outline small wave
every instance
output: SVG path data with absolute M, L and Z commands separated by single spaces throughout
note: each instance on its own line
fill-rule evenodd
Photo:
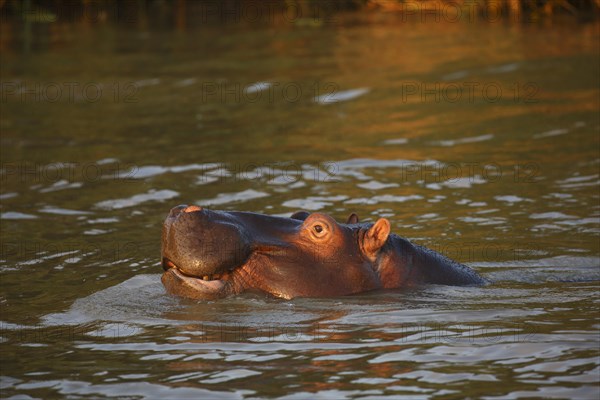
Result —
M 416 195 L 409 195 L 405 196 L 393 195 L 380 195 L 369 198 L 356 198 L 349 200 L 345 201 L 345 204 L 366 204 L 391 203 L 402 203 L 407 201 L 416 200 L 422 200 L 424 196 Z
M 531 214 L 528 218 L 535 219 L 563 219 L 576 218 L 576 216 L 570 215 L 565 214 L 561 212 L 547 212 L 545 213 L 541 213 Z
M 45 206 L 45 207 L 39 210 L 39 212 L 51 214 L 64 215 L 87 215 L 92 214 L 92 213 L 88 211 L 84 211 L 67 209 L 56 207 L 49 206 Z
M 5 193 L 0 195 L 0 200 L 3 200 L 13 198 L 18 196 L 18 193 L 14 192 L 8 192 L 10 193 Z
M 567 268 L 580 268 L 597 269 L 600 264 L 600 257 L 581 257 L 561 255 L 547 258 L 535 259 L 525 259 L 510 261 L 488 262 L 475 262 L 470 264 L 471 266 L 480 267 L 529 267 L 533 266 L 544 267 L 554 267 L 562 269 Z
M 359 97 L 369 92 L 371 90 L 368 88 L 357 88 L 359 89 L 354 89 L 336 92 L 326 94 L 318 96 L 314 98 L 314 102 L 320 104 L 330 104 L 339 102 L 348 101 Z
M 408 172 L 421 168 L 440 169 L 446 165 L 436 160 L 426 160 L 418 161 L 403 159 L 380 160 L 365 158 L 355 158 L 346 160 L 324 163 L 329 166 L 328 169 L 331 175 L 323 177 L 331 181 L 343 179 L 341 177 L 347 176 L 362 181 L 374 179 L 363 172 L 366 168 L 388 169 L 387 168 L 399 169 Z M 314 179 L 314 168 L 307 168 L 303 176 L 306 180 Z
M 600 180 L 598 179 L 599 175 L 595 174 L 593 175 L 579 176 L 575 176 L 562 180 L 557 181 L 557 184 L 562 188 L 568 189 L 569 188 L 575 188 L 592 186 L 596 186 L 600 185 Z
M 120 221 L 120 219 L 116 217 L 109 217 L 107 218 L 99 218 L 91 220 L 87 220 L 87 223 L 92 224 L 99 224 L 116 223 Z
M 257 82 L 247 86 L 244 90 L 246 94 L 250 94 L 266 90 L 272 86 L 272 83 L 268 82 Z
M 458 144 L 473 143 L 477 142 L 486 141 L 491 139 L 495 136 L 492 134 L 479 135 L 481 136 L 463 138 L 451 140 L 444 140 L 431 142 L 431 144 L 447 147 L 454 146 Z
M 0 219 L 11 220 L 16 220 L 33 219 L 37 219 L 38 217 L 34 215 L 18 212 L 14 212 L 8 211 L 10 212 L 4 212 L 0 214 Z
M 348 196 L 339 195 L 341 196 L 336 196 L 328 197 L 318 196 L 310 197 L 303 199 L 294 199 L 286 201 L 281 205 L 284 207 L 302 209 L 313 211 L 319 210 L 331 206 L 335 202 L 346 200 Z
M 142 203 L 150 201 L 165 201 L 179 196 L 179 193 L 175 191 L 166 189 L 162 190 L 158 190 L 150 189 L 147 193 L 135 195 L 131 197 L 111 200 L 107 200 L 96 203 L 95 207 L 103 209 L 121 209 L 136 206 Z
M 395 183 L 383 183 L 375 180 L 369 181 L 371 182 L 357 184 L 357 187 L 359 187 L 363 189 L 374 190 L 378 190 L 395 187 L 398 187 L 399 185 Z
M 408 143 L 408 139 L 404 138 L 396 138 L 394 139 L 390 139 L 383 141 L 383 144 L 392 145 L 399 145 Z
M 68 181 L 64 180 L 60 180 L 47 187 L 39 189 L 39 192 L 42 193 L 54 192 L 55 191 L 67 189 L 80 188 L 83 186 L 83 182 L 75 182 L 69 183 Z
M 174 83 L 174 86 L 179 87 L 183 87 L 190 86 L 196 83 L 197 82 L 197 78 L 187 78 L 178 81 Z
M 450 179 L 440 183 L 431 183 L 426 185 L 426 188 L 434 190 L 440 190 L 444 186 L 450 188 L 456 189 L 461 188 L 463 189 L 470 188 L 475 184 L 482 184 L 488 182 L 479 175 L 475 175 L 471 177 L 463 177 L 452 179 Z
M 213 170 L 221 166 L 217 163 L 205 163 L 203 164 L 193 164 L 178 166 L 167 167 L 154 165 L 135 167 L 119 174 L 119 178 L 138 179 L 143 179 L 164 174 L 169 172 L 178 173 L 189 171 L 206 171 Z
M 269 196 L 269 194 L 264 192 L 257 191 L 252 189 L 249 189 L 244 191 L 231 193 L 224 193 L 218 194 L 216 198 L 199 200 L 196 203 L 204 206 L 219 205 L 236 202 L 241 202 L 260 198 Z
M 152 86 L 157 85 L 161 83 L 161 80 L 158 78 L 149 78 L 151 79 L 146 79 L 140 80 L 133 82 L 133 85 L 137 86 L 139 89 L 139 87 Z
M 444 75 L 441 79 L 446 81 L 455 80 L 461 79 L 466 77 L 470 74 L 468 70 L 462 70 L 454 72 Z
M 468 223 L 471 223 L 476 224 L 482 226 L 493 225 L 497 225 L 506 223 L 506 219 L 501 217 L 484 218 L 480 217 L 470 217 L 466 216 L 468 217 L 459 217 L 458 220 Z
M 494 196 L 494 199 L 498 201 L 502 201 L 508 203 L 510 204 L 508 205 L 514 205 L 512 204 L 526 201 L 524 202 L 533 202 L 533 200 L 513 195 L 504 195 L 500 196 Z
M 218 372 L 210 376 L 210 378 L 199 381 L 205 384 L 211 384 L 225 382 L 237 379 L 247 378 L 251 376 L 261 375 L 261 372 L 251 370 L 243 368 L 245 369 L 231 369 L 226 371 Z
M 491 73 L 506 73 L 516 71 L 519 67 L 519 63 L 507 63 L 509 64 L 504 64 L 496 66 L 493 66 L 486 69 L 486 72 Z
M 568 133 L 568 129 L 555 129 L 553 130 L 552 130 L 533 135 L 533 138 L 536 139 L 544 138 L 548 137 L 552 137 L 565 134 Z

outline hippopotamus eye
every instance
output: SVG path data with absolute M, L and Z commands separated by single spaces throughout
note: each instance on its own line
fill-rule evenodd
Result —
M 320 239 L 326 237 L 329 231 L 328 226 L 325 224 L 319 223 L 315 223 L 312 227 L 312 232 L 314 237 Z
M 317 240 L 325 240 L 332 235 L 334 227 L 333 227 L 331 222 L 329 222 L 327 218 L 331 218 L 326 216 L 316 214 L 312 214 L 305 220 L 302 226 L 302 231 L 306 234 L 311 238 Z

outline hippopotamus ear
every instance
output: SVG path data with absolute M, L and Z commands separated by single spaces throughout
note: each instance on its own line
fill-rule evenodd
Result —
M 386 242 L 391 230 L 391 226 L 389 221 L 385 218 L 381 218 L 377 220 L 373 226 L 371 226 L 364 236 L 363 248 L 367 256 L 371 257 L 375 257 L 377 252 Z
M 305 221 L 304 220 L 311 214 L 306 211 L 297 211 L 293 213 L 290 218 L 293 219 Z
M 355 213 L 351 213 L 348 218 L 346 223 L 349 224 L 355 224 L 359 223 L 359 218 L 357 214 Z

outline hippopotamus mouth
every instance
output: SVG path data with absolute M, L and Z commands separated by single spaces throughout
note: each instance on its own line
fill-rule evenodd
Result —
M 168 258 L 163 258 L 162 265 L 164 270 L 176 275 L 177 279 L 188 282 L 188 285 L 194 285 L 197 291 L 203 292 L 207 295 L 211 294 L 211 293 L 216 295 L 224 289 L 227 281 L 230 279 L 230 275 L 222 274 L 205 275 L 201 278 L 186 274 L 172 262 Z
M 288 299 L 296 297 L 327 297 L 352 294 L 383 288 L 396 288 L 423 283 L 464 284 L 480 284 L 484 281 L 469 268 L 390 233 L 391 226 L 387 219 L 381 218 L 374 223 L 359 223 L 357 215 L 351 214 L 346 223 L 339 223 L 326 214 L 299 211 L 288 218 L 246 212 L 209 210 L 195 205 L 180 205 L 172 209 L 163 224 L 162 237 L 162 282 L 169 293 L 195 299 L 213 299 L 248 291 L 257 291 Z

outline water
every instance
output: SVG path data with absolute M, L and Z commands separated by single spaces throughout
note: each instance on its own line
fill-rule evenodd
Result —
M 1 386 L 2 397 L 70 398 L 395 398 L 598 398 L 600 376 L 598 302 L 600 263 L 598 25 L 556 25 L 464 23 L 404 21 L 394 14 L 339 14 L 332 24 L 229 24 L 223 28 L 209 24 L 177 30 L 70 22 L 41 24 L 33 33 L 30 54 L 23 54 L 18 37 L 2 35 L 2 129 Z M 283 301 L 250 294 L 214 302 L 192 301 L 166 296 L 159 280 L 160 227 L 170 207 L 184 202 L 209 206 L 287 216 L 297 209 L 325 212 L 342 221 L 353 211 L 363 219 L 390 218 L 394 232 L 468 264 L 492 282 L 488 286 L 472 288 L 432 286 L 338 298 Z

